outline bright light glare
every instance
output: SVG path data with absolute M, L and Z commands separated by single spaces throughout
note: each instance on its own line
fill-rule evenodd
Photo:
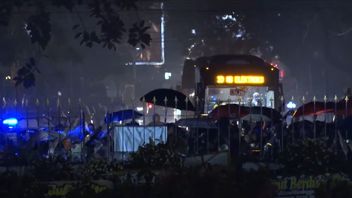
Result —
M 6 125 L 10 126 L 14 126 L 18 124 L 18 120 L 15 118 L 9 118 L 4 120 L 3 119 L 3 124 Z
M 172 75 L 172 73 L 170 72 L 165 72 L 165 76 L 164 74 L 165 80 L 169 80 Z
M 136 107 L 136 110 L 140 112 L 143 111 L 143 107 Z
M 286 105 L 288 109 L 295 109 L 296 108 L 296 104 L 291 101 Z
M 236 20 L 235 16 L 231 15 L 223 15 L 222 18 L 222 20 L 229 20 L 236 21 Z
M 181 110 L 175 109 L 173 112 L 174 119 L 178 120 L 181 119 L 181 112 L 182 114 Z

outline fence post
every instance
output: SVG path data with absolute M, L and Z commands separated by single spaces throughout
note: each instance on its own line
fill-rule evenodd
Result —
M 269 99 L 270 103 L 270 115 L 271 125 L 269 131 L 270 129 L 270 133 L 274 132 L 273 133 L 276 134 L 276 125 L 274 128 L 273 111 L 274 107 L 273 104 L 273 100 L 275 99 L 271 98 Z M 276 147 L 275 140 L 277 138 L 273 138 L 272 144 L 271 155 L 270 157 L 273 158 L 274 151 L 275 145 Z M 272 135 L 274 134 L 270 134 Z
M 5 97 L 3 97 L 2 100 L 2 111 L 0 115 L 0 118 L 3 118 L 3 116 L 6 112 L 6 110 L 7 102 Z M 3 146 L 8 146 L 8 139 L 6 136 L 5 141 L 5 145 Z M 6 131 L 2 131 L 0 132 L 4 132 Z
M 259 105 L 260 105 L 260 143 L 261 157 L 263 160 L 264 156 L 264 147 L 263 140 L 264 142 L 263 137 L 263 128 L 264 124 L 263 115 L 263 110 L 262 106 L 263 106 L 261 97 L 260 96 L 260 101 L 261 101 Z
M 217 128 L 217 151 L 219 151 L 220 150 L 221 152 L 220 137 L 221 133 L 220 130 L 220 123 L 219 125 L 220 117 L 220 108 L 221 110 L 219 103 L 221 103 L 217 100 L 219 99 L 216 99 L 216 108 L 218 108 L 217 115 L 218 113 Z
M 294 121 L 295 121 L 293 116 L 292 115 L 291 122 L 291 127 L 292 125 L 291 134 L 292 142 L 290 143 L 294 143 L 295 139 L 295 132 Z M 294 100 L 294 96 L 292 96 L 291 99 L 292 103 Z
M 49 107 L 50 103 L 50 99 L 48 98 L 46 99 L 46 103 L 47 117 L 47 127 L 48 133 L 50 130 L 50 105 Z
M 108 161 L 109 161 L 111 153 L 110 150 L 111 150 L 110 139 L 110 130 L 111 116 L 107 110 L 105 113 L 106 126 L 107 134 L 106 132 L 107 143 L 106 156 Z
M 5 109 L 7 105 L 7 102 L 5 97 L 3 97 L 2 100 L 2 113 L 1 111 L 2 115 L 6 112 L 6 109 Z
M 84 145 L 85 137 L 85 117 L 84 112 L 82 106 L 82 101 L 80 97 L 78 100 L 79 104 L 80 120 L 81 133 L 83 138 L 81 144 L 81 161 L 84 160 L 85 162 L 85 149 L 84 151 L 85 147 Z M 110 141 L 109 139 L 108 145 L 110 146 Z
M 5 108 L 7 104 L 6 99 L 4 96 L 2 99 L 2 108 Z
M 348 96 L 345 96 L 345 120 L 347 120 L 348 114 L 348 103 L 349 99 Z M 346 141 L 348 138 L 348 127 L 346 127 L 345 136 Z
M 313 100 L 313 113 L 314 111 L 313 120 L 313 134 L 314 132 L 313 137 L 314 141 L 316 138 L 316 120 L 317 116 L 316 111 L 316 98 L 314 95 Z
M 146 123 L 145 118 L 145 112 L 146 114 L 145 108 L 146 104 L 145 101 L 146 103 L 145 97 L 142 98 L 143 108 L 143 144 L 145 144 L 145 134 L 146 124 L 145 121 Z
M 69 97 L 68 99 L 67 103 L 68 101 L 68 107 L 67 116 L 69 127 L 68 125 L 69 129 L 68 131 L 71 131 L 72 127 L 71 120 L 71 100 Z
M 60 96 L 58 96 L 57 101 L 57 117 L 58 115 L 57 120 L 58 121 L 57 125 L 60 126 L 61 122 L 61 109 Z
M 177 108 L 178 106 L 178 100 L 176 96 L 174 99 L 175 105 L 175 109 L 179 109 Z M 178 137 L 178 130 L 177 126 L 175 126 L 177 130 L 176 131 L 176 137 Z M 182 118 L 182 110 L 181 112 L 181 120 Z M 177 139 L 175 145 L 176 143 L 177 145 L 178 141 Z
M 166 96 L 165 95 L 164 102 L 164 123 L 167 123 L 167 104 L 168 100 Z
M 302 105 L 303 109 L 302 107 L 303 115 L 303 141 L 306 137 L 305 124 L 305 117 L 304 119 L 305 111 L 305 98 L 303 95 L 302 99 L 302 103 L 303 107 Z
M 337 106 L 338 98 L 336 94 L 334 97 L 334 112 L 335 116 L 334 125 L 334 135 L 336 138 L 337 134 Z
M 156 108 L 155 110 L 156 107 L 155 107 L 157 100 L 155 96 L 153 98 L 153 118 L 152 116 L 153 120 L 153 129 L 154 127 L 153 132 L 153 140 L 155 144 L 155 129 L 156 125 L 155 121 L 157 120 L 155 120 L 156 114 L 155 116 L 156 112 Z
M 197 95 L 194 101 L 195 101 L 195 115 L 194 113 L 193 118 L 199 119 L 200 118 L 199 113 L 198 104 L 199 106 L 199 99 Z M 203 149 L 207 150 L 208 146 L 207 148 L 207 140 L 208 130 L 207 128 L 207 132 L 204 134 L 206 139 L 204 140 L 203 138 L 202 143 L 205 141 L 206 142 L 205 145 L 203 143 L 202 146 L 205 146 L 205 148 L 202 147 L 202 149 Z M 197 126 L 196 131 L 198 137 L 199 132 L 199 128 Z M 197 148 L 199 152 L 199 143 L 197 140 Z M 204 150 L 201 151 L 204 152 Z M 204 154 L 202 153 L 201 153 L 202 155 Z
M 40 102 L 38 98 L 37 98 L 35 102 L 36 108 L 36 117 L 37 127 L 39 130 L 40 126 L 40 121 L 39 118 L 40 120 L 39 113 L 39 108 Z
M 4 115 L 6 112 L 6 110 L 7 102 L 5 97 L 2 97 L 2 106 L 1 110 L 2 110 L 0 115 L 0 119 L 3 119 Z M 7 147 L 8 145 L 8 139 L 6 136 L 5 140 L 4 144 L 6 144 L 3 146 Z M 0 131 L 1 132 L 6 132 L 4 131 Z
M 22 104 L 23 107 L 23 104 L 26 112 L 26 131 L 25 135 L 27 135 L 29 128 L 29 122 L 28 118 L 29 120 L 29 116 L 28 107 L 29 109 L 28 104 L 28 99 L 24 99 L 23 97 Z
M 327 136 L 327 117 L 326 112 L 324 115 L 324 138 L 328 137 Z M 327 106 L 326 108 L 327 105 L 327 97 L 325 94 L 323 99 L 324 101 L 324 111 L 325 113 L 326 111 Z
M 232 117 L 231 113 L 230 104 L 231 101 L 229 97 L 227 102 L 228 110 L 228 118 L 229 116 L 228 121 L 228 138 L 227 136 L 228 140 L 228 151 L 231 155 L 231 129 L 230 125 L 231 127 L 231 123 L 230 121 Z
M 281 128 L 281 152 L 285 151 L 284 150 L 284 122 L 282 119 Z M 282 96 L 281 95 L 280 99 L 282 106 L 284 103 L 284 97 Z M 285 112 L 284 111 L 284 108 L 281 108 L 281 113 Z
M 250 118 L 249 116 L 249 121 L 252 125 L 252 99 L 254 98 L 250 97 L 248 98 L 249 106 L 249 114 Z
M 189 100 L 187 96 L 185 100 L 186 106 L 185 105 L 186 109 L 185 117 L 187 120 L 188 114 L 188 104 Z
M 242 127 L 241 112 L 241 106 L 242 98 L 241 95 L 238 99 L 238 106 L 239 104 L 238 110 L 238 114 L 239 122 L 238 126 L 239 130 L 238 139 L 239 137 L 238 144 L 238 153 L 240 157 L 241 153 L 241 145 L 242 131 Z

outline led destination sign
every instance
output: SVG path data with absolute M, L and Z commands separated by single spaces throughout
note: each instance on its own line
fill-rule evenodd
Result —
M 264 76 L 256 75 L 217 75 L 216 78 L 216 84 L 228 84 L 226 85 L 232 84 L 251 85 L 260 85 L 265 83 L 265 79 Z

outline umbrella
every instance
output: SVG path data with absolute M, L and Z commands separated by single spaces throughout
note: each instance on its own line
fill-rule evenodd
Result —
M 222 118 L 238 118 L 248 114 L 249 113 L 249 109 L 246 107 L 235 104 L 225 104 L 227 105 L 222 105 L 218 106 L 210 112 L 208 116 L 211 118 L 218 120 Z
M 125 109 L 127 110 L 123 110 L 111 113 L 108 114 L 105 120 L 107 122 L 117 122 L 132 119 L 138 118 L 144 115 L 132 109 Z
M 248 120 L 252 119 L 252 121 L 272 121 L 277 122 L 275 121 L 280 121 L 282 117 L 280 112 L 272 108 L 266 107 L 260 107 L 257 106 L 253 107 L 246 107 L 248 108 L 249 114 L 241 118 L 244 120 Z
M 176 125 L 182 127 L 199 128 L 217 128 L 215 124 L 209 119 L 191 118 L 189 119 L 181 119 L 176 122 Z
M 334 111 L 334 106 L 335 106 L 334 102 L 320 102 L 316 101 L 318 102 L 311 102 L 304 104 L 298 108 L 294 114 L 294 117 L 298 117 L 308 115 L 318 115 L 320 114 Z
M 152 91 L 151 91 L 146 94 L 139 99 L 142 101 L 152 103 L 159 106 L 164 106 L 181 110 L 184 110 L 195 111 L 195 108 L 189 99 L 186 103 L 187 97 L 187 96 L 180 92 L 175 90 L 169 89 L 157 89 Z M 177 105 L 176 102 L 176 98 L 177 100 Z
M 333 111 L 336 115 L 345 116 L 351 116 L 352 114 L 352 101 L 350 100 L 340 100 L 336 105 L 336 113 L 335 110 L 335 106 L 333 106 Z

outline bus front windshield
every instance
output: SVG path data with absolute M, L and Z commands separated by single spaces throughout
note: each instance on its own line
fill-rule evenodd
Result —
M 274 108 L 274 92 L 267 87 L 263 86 L 245 86 L 229 87 L 207 86 L 205 94 L 205 112 L 209 113 L 213 110 L 216 105 L 230 104 L 239 104 L 245 106 L 260 106 L 265 107 Z

